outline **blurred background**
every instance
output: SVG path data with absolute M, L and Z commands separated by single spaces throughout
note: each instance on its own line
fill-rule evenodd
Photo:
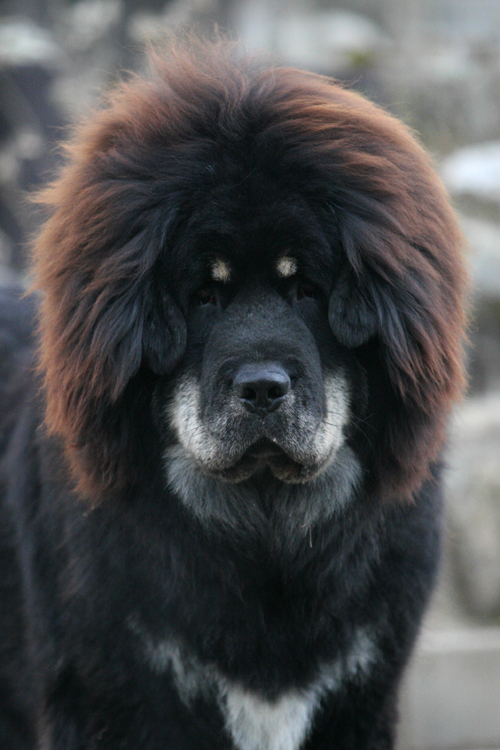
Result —
M 211 34 L 215 25 L 242 39 L 249 48 L 266 49 L 283 62 L 337 77 L 381 104 L 412 127 L 432 154 L 457 209 L 466 238 L 473 281 L 473 308 L 468 355 L 470 384 L 467 402 L 455 413 L 447 454 L 448 514 L 445 557 L 441 580 L 404 688 L 399 748 L 418 749 L 500 748 L 500 0 L 252 0 L 0 0 L 0 284 L 24 274 L 27 244 L 37 225 L 37 217 L 25 196 L 56 171 L 58 159 L 54 146 L 68 128 L 125 69 L 139 69 L 145 43 L 187 26 Z

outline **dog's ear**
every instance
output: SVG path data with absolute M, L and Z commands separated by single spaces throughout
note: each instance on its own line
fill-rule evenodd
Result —
M 341 344 L 349 348 L 357 348 L 376 336 L 387 346 L 389 356 L 404 370 L 410 359 L 418 353 L 410 351 L 418 338 L 425 330 L 426 325 L 430 326 L 428 333 L 432 336 L 432 315 L 426 322 L 426 300 L 418 299 L 417 289 L 411 290 L 417 278 L 409 278 L 404 282 L 398 282 L 395 277 L 392 284 L 388 278 L 377 274 L 371 268 L 371 274 L 364 269 L 357 272 L 347 266 L 341 271 L 330 298 L 329 307 L 329 323 L 334 334 Z M 416 330 L 423 327 L 422 331 Z
M 57 286 L 54 279 L 47 285 L 42 320 L 42 353 L 47 369 L 58 382 L 62 377 L 66 381 L 62 394 L 81 387 L 88 393 L 115 401 L 121 396 L 128 383 L 138 372 L 141 366 L 145 365 L 158 375 L 167 375 L 183 355 L 186 337 L 186 327 L 182 313 L 169 292 L 156 284 L 155 254 L 156 236 L 148 237 L 144 231 L 96 263 L 91 276 L 85 272 L 85 265 L 74 258 L 60 271 Z M 41 240 L 51 231 L 49 223 Z M 54 362 L 57 362 L 58 378 L 55 373 Z M 66 285 L 61 284 L 62 278 L 66 276 Z
M 379 324 L 368 279 L 359 279 L 353 270 L 346 265 L 341 272 L 330 297 L 328 314 L 330 326 L 335 336 L 341 344 L 349 348 L 356 348 L 368 342 L 379 331 Z
M 412 394 L 418 400 L 417 394 L 422 384 L 418 379 L 431 376 L 435 387 L 448 374 L 443 347 L 444 341 L 455 347 L 457 343 L 449 308 L 456 305 L 456 298 L 460 294 L 451 284 L 452 271 L 444 268 L 447 256 L 434 260 L 434 248 L 417 245 L 395 225 L 391 227 L 384 218 L 378 223 L 371 223 L 352 215 L 346 215 L 341 225 L 341 234 L 344 256 L 340 271 L 334 283 L 329 304 L 329 324 L 336 338 L 348 348 L 357 348 L 376 336 L 382 347 L 384 359 L 394 385 L 401 393 Z M 425 390 L 429 396 L 433 389 L 427 384 Z M 438 262 L 443 263 L 443 271 L 437 268 Z M 459 270 L 453 269 L 453 274 L 459 276 Z M 459 286 L 459 279 L 452 282 Z
M 396 221 L 382 211 L 377 215 L 374 207 L 370 206 L 374 218 L 372 222 L 352 214 L 345 214 L 337 221 L 343 256 L 338 277 L 334 282 L 329 304 L 329 323 L 334 334 L 341 344 L 349 348 L 357 348 L 377 335 L 395 355 L 403 348 L 405 358 L 410 356 L 405 344 L 409 331 L 405 318 L 413 316 L 412 306 L 416 306 L 423 319 L 427 314 L 428 295 L 434 292 L 428 288 L 435 282 L 434 273 L 430 277 L 425 258 L 420 257 L 420 250 L 411 247 Z
M 168 292 L 164 291 L 151 294 L 143 328 L 142 343 L 144 360 L 148 367 L 157 375 L 166 375 L 175 367 L 185 349 L 186 339 L 186 327 L 185 320 L 181 311 Z

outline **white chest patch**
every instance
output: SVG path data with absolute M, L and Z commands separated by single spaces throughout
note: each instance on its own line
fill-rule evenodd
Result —
M 224 711 L 226 726 L 238 750 L 298 750 L 310 729 L 314 712 L 323 692 L 320 686 L 311 688 L 303 693 L 295 692 L 286 693 L 274 702 L 264 700 L 255 694 L 248 692 L 237 686 L 226 686 Z
M 363 680 L 368 676 L 377 657 L 378 651 L 371 633 L 366 628 L 358 628 L 350 648 L 342 657 L 320 669 L 317 678 L 304 688 L 284 692 L 275 700 L 271 701 L 233 681 L 221 674 L 215 665 L 204 664 L 170 640 L 155 642 L 135 617 L 129 619 L 129 627 L 142 641 L 144 654 L 152 669 L 159 673 L 171 671 L 179 696 L 187 706 L 198 696 L 212 697 L 218 705 L 224 719 L 226 729 L 238 750 L 299 750 L 311 730 L 314 715 L 323 697 L 339 688 L 344 680 Z

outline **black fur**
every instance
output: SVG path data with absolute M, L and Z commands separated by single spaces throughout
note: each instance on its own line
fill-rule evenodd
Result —
M 426 160 L 403 128 L 364 101 L 306 74 L 255 70 L 224 47 L 203 47 L 194 68 L 185 51 L 152 86 L 133 81 L 75 142 L 72 165 L 50 195 L 56 209 L 36 249 L 37 274 L 44 295 L 41 310 L 17 291 L 4 290 L 0 299 L 1 593 L 0 740 L 13 750 L 390 750 L 394 741 L 397 689 L 436 576 L 441 524 L 439 449 L 444 421 L 460 386 L 461 276 L 455 224 Z M 307 106 L 307 96 L 324 103 L 326 121 L 346 130 L 337 156 L 328 165 L 318 154 L 318 137 L 330 148 L 339 136 L 324 135 Z M 409 181 L 414 170 L 414 186 L 391 196 L 394 180 Z M 155 116 L 175 133 L 146 132 Z M 305 117 L 300 144 L 295 141 L 299 114 Z M 333 184 L 324 169 L 337 170 L 343 179 Z M 39 318 L 39 343 L 32 335 L 33 318 Z M 431 193 L 428 210 L 416 196 Z M 187 106 L 198 95 L 205 109 Z

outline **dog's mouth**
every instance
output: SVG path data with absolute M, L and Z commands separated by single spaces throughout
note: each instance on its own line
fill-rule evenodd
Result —
M 266 438 L 261 438 L 248 449 L 244 455 L 262 461 L 266 462 L 278 456 L 285 456 L 285 453 L 277 444 Z
M 293 459 L 276 443 L 266 438 L 261 438 L 247 449 L 241 458 L 231 465 L 216 473 L 223 480 L 230 482 L 239 482 L 264 472 L 268 468 L 274 476 L 282 481 L 290 483 L 303 483 L 309 481 L 317 472 L 319 467 L 316 465 L 301 463 Z

